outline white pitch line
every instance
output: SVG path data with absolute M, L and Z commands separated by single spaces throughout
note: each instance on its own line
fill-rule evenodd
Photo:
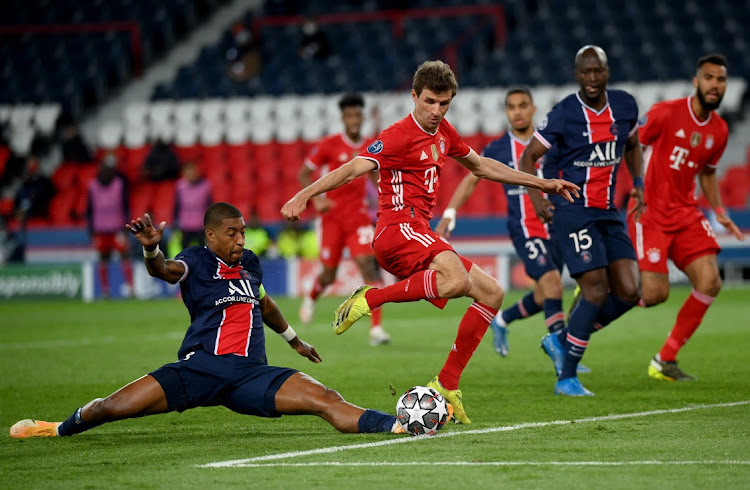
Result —
M 493 427 L 482 429 L 442 433 L 431 436 L 403 437 L 367 443 L 328 447 L 309 450 L 272 454 L 250 458 L 209 463 L 198 466 L 206 468 L 238 467 L 251 463 L 308 456 L 312 455 L 325 454 L 356 449 L 361 449 L 428 440 L 440 437 L 449 437 L 511 431 L 532 428 L 538 428 L 576 423 L 584 423 L 634 418 L 665 414 L 669 414 L 700 410 L 738 406 L 749 405 L 750 400 L 725 403 L 695 405 L 679 408 L 655 410 L 650 411 L 592 417 L 570 420 L 560 420 L 545 422 L 535 422 L 525 423 L 509 426 Z
M 234 466 L 245 468 L 272 467 L 383 467 L 406 466 L 412 467 L 435 466 L 503 466 L 507 467 L 518 466 L 600 466 L 604 467 L 615 466 L 650 466 L 667 465 L 671 466 L 678 465 L 719 465 L 736 466 L 750 465 L 750 461 L 723 460 L 719 461 L 712 460 L 680 461 L 645 460 L 643 461 L 530 461 L 492 461 L 486 462 L 464 461 L 426 462 L 422 461 L 408 462 L 332 462 L 328 461 L 304 463 L 248 463 Z

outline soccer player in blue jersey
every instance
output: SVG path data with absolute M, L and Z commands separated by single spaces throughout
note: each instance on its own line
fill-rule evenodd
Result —
M 613 201 L 617 171 L 623 157 L 633 178 L 634 186 L 630 194 L 635 203 L 632 210 L 637 221 L 643 209 L 642 155 L 637 130 L 638 109 L 634 97 L 623 91 L 606 89 L 609 69 L 606 53 L 598 46 L 586 45 L 576 53 L 574 75 L 581 89 L 556 104 L 536 131 L 520 160 L 520 168 L 529 173 L 535 173 L 534 163 L 555 145 L 556 158 L 545 161 L 545 171 L 557 169 L 561 177 L 582 187 L 582 198 L 569 202 L 550 196 L 548 202 L 538 191 L 528 190 L 538 216 L 545 224 L 553 222 L 553 239 L 559 243 L 565 263 L 581 289 L 580 298 L 569 318 L 568 327 L 555 334 L 549 334 L 542 339 L 542 347 L 553 360 L 558 377 L 554 393 L 573 396 L 590 396 L 594 394 L 580 384 L 576 371 L 592 333 L 613 321 L 637 304 L 641 296 L 641 287 L 635 252 L 622 219 Z
M 142 245 L 146 265 L 150 275 L 171 283 L 180 283 L 183 300 L 190 314 L 191 323 L 178 354 L 179 361 L 168 364 L 132 382 L 106 398 L 98 398 L 79 408 L 62 423 L 27 419 L 14 424 L 9 433 L 13 438 L 70 436 L 112 421 L 199 407 L 222 405 L 238 413 L 267 417 L 307 414 L 319 416 L 343 433 L 384 432 L 405 433 L 394 416 L 375 410 L 366 410 L 345 401 L 341 395 L 308 375 L 289 368 L 269 366 L 266 359 L 263 322 L 301 355 L 316 363 L 322 361 L 314 347 L 299 338 L 262 286 L 262 271 L 258 257 L 244 247 L 245 222 L 239 210 L 231 204 L 220 202 L 209 207 L 204 218 L 206 246 L 193 246 L 186 249 L 173 260 L 167 260 L 159 248 L 166 222 L 154 226 L 149 215 L 133 220 L 126 226 Z
M 565 327 L 565 316 L 562 310 L 562 259 L 556 242 L 551 241 L 549 224 L 541 222 L 535 212 L 525 187 L 503 183 L 508 203 L 508 231 L 517 254 L 523 260 L 526 272 L 535 282 L 535 287 L 514 305 L 498 313 L 490 324 L 493 332 L 493 345 L 497 353 L 503 357 L 508 355 L 507 325 L 513 321 L 531 316 L 543 311 L 547 328 L 550 333 L 559 331 Z M 516 169 L 519 158 L 534 134 L 533 117 L 536 111 L 531 91 L 522 85 L 509 88 L 505 98 L 505 110 L 511 129 L 501 137 L 489 143 L 483 151 L 483 155 Z M 472 174 L 468 174 L 457 187 L 435 231 L 448 238 L 456 224 L 456 211 L 468 200 L 480 179 Z M 589 371 L 585 367 L 579 365 L 579 370 Z M 545 158 L 554 156 L 548 153 Z

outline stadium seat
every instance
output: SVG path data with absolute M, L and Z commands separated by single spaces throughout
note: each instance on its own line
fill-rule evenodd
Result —
M 99 148 L 107 150 L 113 150 L 119 147 L 123 134 L 123 127 L 119 122 L 113 121 L 109 121 L 102 124 L 99 129 L 98 140 L 98 144 Z
M 198 107 L 199 103 L 196 99 L 184 99 L 177 102 L 174 109 L 174 117 L 176 125 L 179 127 L 187 125 L 196 125 L 198 121 L 197 120 Z M 179 134 L 176 138 L 179 139 Z
M 134 102 L 127 105 L 124 110 L 123 116 L 125 125 L 133 127 L 138 126 L 143 126 L 147 124 L 148 114 L 148 104 L 144 102 Z
M 224 100 L 215 98 L 213 99 L 208 99 L 201 101 L 198 107 L 198 115 L 201 122 L 202 126 L 206 126 L 216 124 L 223 120 L 225 105 Z
M 34 118 L 34 125 L 42 134 L 48 136 L 52 135 L 55 131 L 58 119 L 62 109 L 61 104 L 51 103 L 37 106 L 35 109 Z

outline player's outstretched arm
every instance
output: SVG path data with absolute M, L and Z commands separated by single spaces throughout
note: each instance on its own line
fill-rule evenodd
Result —
M 625 161 L 634 183 L 633 188 L 630 192 L 631 199 L 635 202 L 635 206 L 631 208 L 628 214 L 634 213 L 634 217 L 635 221 L 639 221 L 642 214 L 646 208 L 646 203 L 644 202 L 643 171 L 643 161 L 642 150 L 637 130 L 627 140 L 624 152 L 624 157 Z
M 356 157 L 348 163 L 325 175 L 300 191 L 282 207 L 281 213 L 286 220 L 293 221 L 299 220 L 301 214 L 305 209 L 309 200 L 313 197 L 341 186 L 370 171 L 374 170 L 378 167 L 374 161 L 358 157 Z
M 717 221 L 734 235 L 739 241 L 745 241 L 744 235 L 737 226 L 726 213 L 722 205 L 719 191 L 718 182 L 716 175 L 716 169 L 711 167 L 705 166 L 699 174 L 699 182 L 703 192 L 715 213 Z
M 450 237 L 451 233 L 455 227 L 456 223 L 456 212 L 469 198 L 472 194 L 480 178 L 469 172 L 462 180 L 457 187 L 441 219 L 435 228 L 435 232 L 447 238 Z
M 153 227 L 152 218 L 147 212 L 143 217 L 132 220 L 130 223 L 126 223 L 125 226 L 136 238 L 143 247 L 145 264 L 150 275 L 163 280 L 172 284 L 177 283 L 185 272 L 185 267 L 182 262 L 166 259 L 159 247 L 163 235 L 163 231 L 166 226 L 166 222 L 162 221 L 157 227 Z
M 288 342 L 290 346 L 298 352 L 301 356 L 306 357 L 311 361 L 317 363 L 321 362 L 321 358 L 314 347 L 300 339 L 285 319 L 277 305 L 269 295 L 265 293 L 260 301 L 261 313 L 264 323 Z

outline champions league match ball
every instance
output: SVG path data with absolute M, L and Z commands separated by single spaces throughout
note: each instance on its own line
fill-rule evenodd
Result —
M 445 424 L 448 414 L 447 405 L 443 396 L 433 389 L 425 386 L 415 386 L 404 393 L 396 403 L 396 414 L 398 422 L 408 433 L 415 436 L 424 435 L 433 435 Z

